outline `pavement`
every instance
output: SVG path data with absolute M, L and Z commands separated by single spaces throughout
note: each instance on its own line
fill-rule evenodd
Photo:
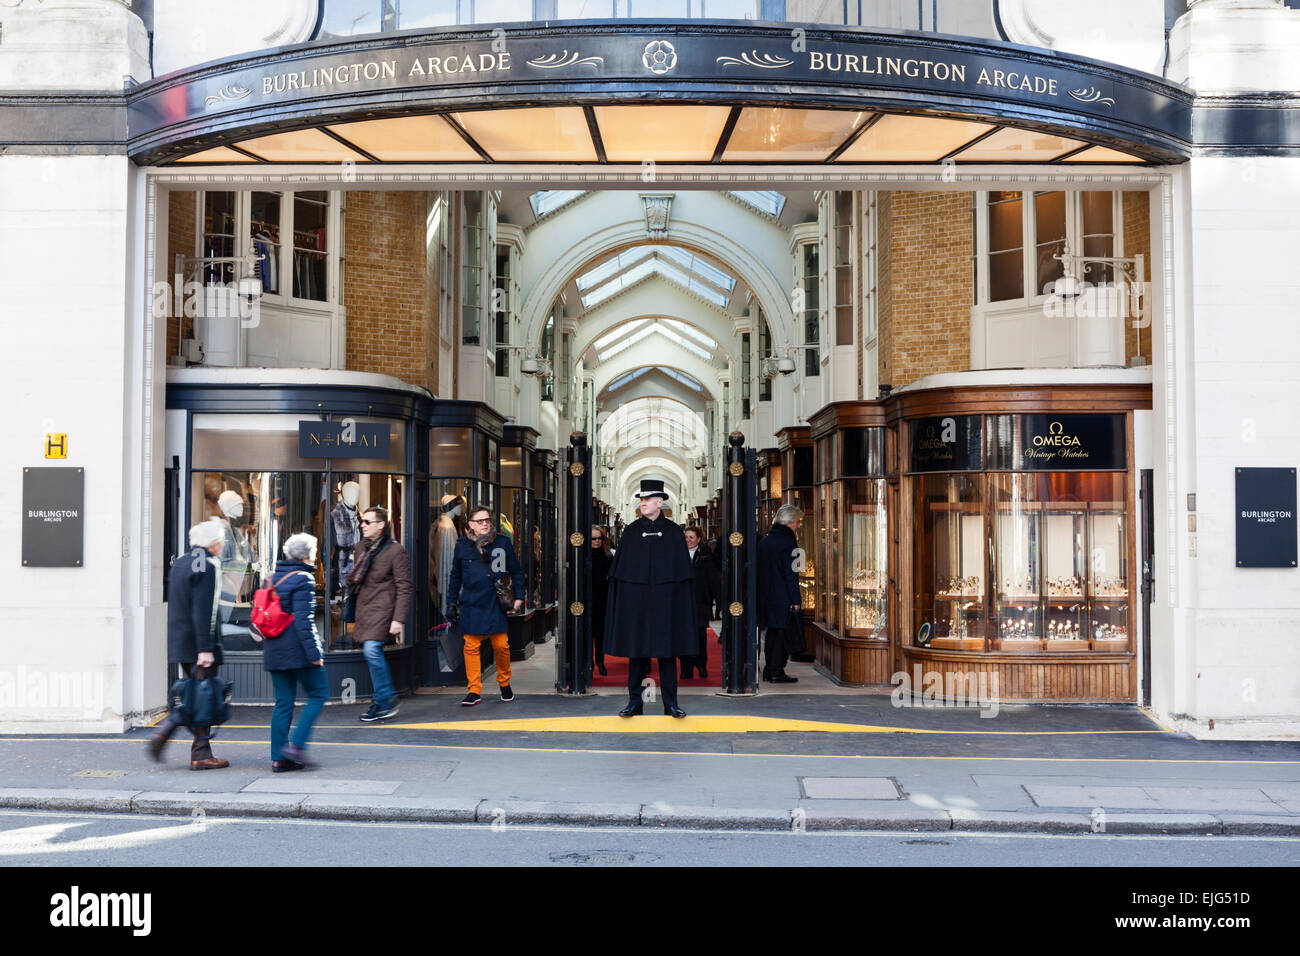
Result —
M 991 717 L 988 708 L 900 706 L 887 693 L 824 691 L 810 665 L 791 665 L 802 681 L 759 696 L 729 698 L 712 691 L 683 695 L 684 720 L 661 716 L 659 704 L 646 704 L 646 716 L 620 719 L 621 691 L 567 698 L 553 693 L 545 654 L 514 669 L 515 701 L 503 703 L 489 679 L 481 705 L 460 707 L 461 687 L 407 697 L 394 720 L 362 725 L 363 703 L 327 706 L 310 742 L 309 754 L 320 765 L 310 772 L 270 773 L 269 707 L 238 706 L 213 743 L 215 752 L 231 761 L 229 769 L 190 772 L 186 731 L 176 735 L 162 765 L 147 758 L 144 727 L 120 736 L 0 736 L 0 807 L 21 810 L 447 823 L 518 824 L 717 830 L 963 831 L 991 833 L 1116 833 L 1300 837 L 1300 741 L 1202 741 L 1168 729 L 1134 706 L 1001 705 Z

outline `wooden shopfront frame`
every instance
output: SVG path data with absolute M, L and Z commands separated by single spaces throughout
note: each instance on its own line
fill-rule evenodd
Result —
M 1151 407 L 1151 385 L 1071 386 L 993 386 L 933 389 L 891 396 L 889 417 L 897 426 L 900 471 L 898 525 L 902 533 L 893 570 L 897 577 L 899 596 L 892 634 L 894 669 L 908 672 L 938 673 L 946 686 L 950 676 L 988 672 L 990 682 L 996 674 L 999 698 L 1004 701 L 1135 702 L 1138 688 L 1137 633 L 1136 503 L 1133 412 Z M 1126 585 L 1128 603 L 1127 647 L 1123 650 L 980 650 L 924 647 L 917 645 L 916 566 L 914 552 L 917 513 L 916 476 L 923 474 L 950 474 L 954 472 L 912 472 L 906 451 L 912 448 L 912 430 L 921 418 L 1037 414 L 1124 415 L 1125 458 L 1124 478 Z M 1004 469 L 986 469 L 982 466 L 966 473 L 980 476 L 984 533 L 986 540 L 995 520 L 995 496 L 989 492 L 995 475 L 1009 472 Z M 985 628 L 993 619 L 995 587 L 990 548 L 985 547 L 982 599 Z

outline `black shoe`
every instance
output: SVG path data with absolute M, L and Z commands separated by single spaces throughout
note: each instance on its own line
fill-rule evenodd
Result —
M 501 701 L 506 702 L 511 702 L 516 698 L 509 684 L 500 686 Z
M 770 678 L 770 682 L 775 683 L 794 683 L 798 682 L 798 678 L 789 675 L 784 673 L 780 673 L 774 677 Z
M 692 674 L 690 671 L 682 670 L 678 679 L 683 681 L 692 679 Z
M 675 703 L 671 704 L 665 703 L 664 710 L 665 715 L 677 718 L 683 718 L 687 716 L 686 712 Z
M 306 751 L 290 743 L 285 743 L 281 749 L 282 758 L 281 762 L 285 762 L 297 765 L 286 769 L 294 770 L 299 769 L 314 769 L 315 764 L 307 758 Z
M 708 679 L 708 673 L 706 669 L 702 668 L 699 671 L 699 679 Z
M 396 699 L 388 708 L 379 708 L 376 713 L 373 719 L 378 720 L 388 719 L 398 714 L 399 706 Z
M 618 716 L 626 718 L 643 714 L 643 705 L 640 700 L 635 702 L 630 702 L 619 712 Z
M 481 697 L 478 693 L 467 693 L 467 694 L 461 702 L 461 706 L 473 706 L 479 703 L 481 699 Z
M 273 761 L 272 766 L 273 773 L 287 772 L 305 769 L 306 765 L 290 759 L 280 759 L 282 760 Z
M 598 661 L 596 665 L 599 672 L 602 676 L 607 676 L 608 672 L 605 663 L 602 661 Z
M 377 704 L 372 704 L 368 710 L 358 718 L 363 722 L 372 722 L 378 719 L 377 715 L 379 711 L 379 708 Z

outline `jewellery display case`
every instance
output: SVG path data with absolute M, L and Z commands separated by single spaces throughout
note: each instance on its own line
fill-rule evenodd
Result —
M 836 496 L 843 506 L 844 600 L 842 617 L 844 633 L 848 636 L 887 640 L 887 530 L 884 479 L 844 480 L 841 494 Z
M 985 537 L 981 486 L 977 478 L 964 476 L 926 476 L 922 481 L 919 518 L 920 526 L 916 539 L 918 565 L 922 570 L 919 592 L 921 619 L 931 622 L 930 647 L 966 650 L 984 650 L 985 622 Z M 928 614 L 925 605 L 925 595 L 930 595 Z

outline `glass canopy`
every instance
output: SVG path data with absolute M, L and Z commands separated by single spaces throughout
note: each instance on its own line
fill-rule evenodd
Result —
M 230 142 L 172 160 L 184 163 L 453 163 L 701 163 L 874 164 L 952 162 L 1133 163 L 1145 160 L 1113 147 L 1049 133 L 960 118 L 823 109 L 681 105 L 535 107 L 396 116 L 271 133 Z M 533 202 L 539 216 L 546 204 L 569 201 L 576 191 L 548 191 Z M 740 198 L 769 213 L 761 193 L 738 193 Z

